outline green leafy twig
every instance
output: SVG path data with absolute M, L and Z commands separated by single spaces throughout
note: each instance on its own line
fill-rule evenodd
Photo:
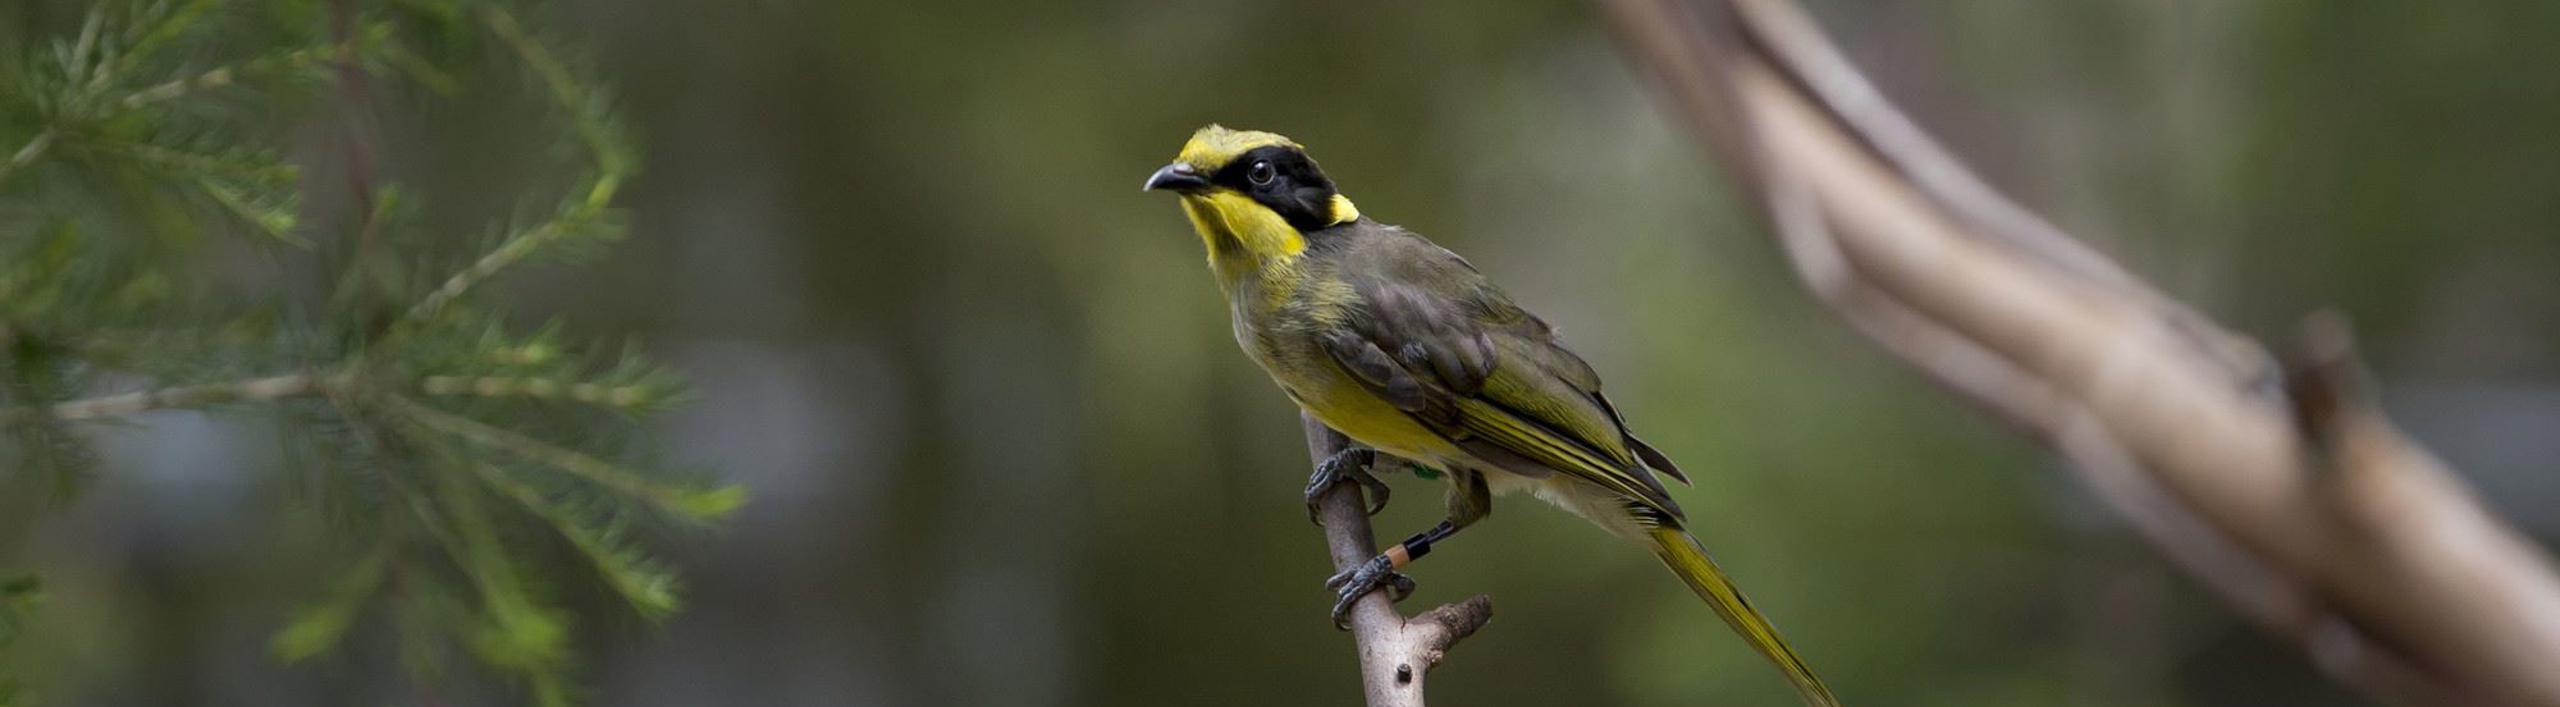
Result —
M 411 321 L 431 320 L 454 301 L 503 271 L 571 237 L 596 231 L 590 227 L 604 215 L 621 182 L 630 176 L 633 159 L 600 107 L 603 102 L 582 87 L 564 64 L 524 31 L 511 14 L 491 4 L 481 7 L 484 22 L 540 77 L 553 99 L 571 114 L 573 124 L 595 164 L 595 173 L 587 183 L 585 197 L 566 206 L 553 219 L 510 236 L 467 267 L 453 274 L 409 309 L 405 318 Z
M 402 396 L 388 394 L 381 399 L 385 407 L 419 425 L 485 447 L 547 466 L 691 520 L 713 520 L 724 516 L 744 502 L 744 490 L 736 485 L 710 489 L 692 488 L 663 483 L 596 457 L 421 404 Z
M 586 164 L 543 220 L 513 223 L 453 272 L 414 273 L 362 270 L 386 291 L 421 282 L 435 286 L 386 311 L 349 305 L 355 297 L 338 297 L 316 331 L 287 327 L 253 313 L 220 328 L 243 336 L 193 343 L 173 357 L 157 332 L 176 325 L 132 316 L 179 313 L 80 304 L 117 301 L 130 252 L 112 249 L 172 240 L 101 238 L 73 227 L 2 255 L 0 325 L 24 325 L 17 350 L 43 351 L 39 366 L 0 361 L 17 378 L 0 396 L 0 449 L 87 451 L 71 426 L 155 410 L 256 402 L 308 415 L 311 453 L 328 464 L 313 475 L 323 491 L 362 505 L 364 519 L 379 519 L 374 550 L 358 558 L 275 636 L 273 650 L 288 663 L 332 650 L 378 596 L 402 628 L 402 654 L 423 682 L 440 673 L 445 641 L 470 649 L 483 665 L 518 676 L 539 704 L 561 704 L 573 697 L 567 609 L 547 602 L 533 556 L 511 543 L 527 532 L 556 532 L 644 617 L 663 618 L 678 606 L 678 577 L 630 537 L 631 525 L 669 514 L 699 522 L 722 517 L 742 503 L 740 488 L 661 477 L 652 467 L 626 466 L 609 442 L 517 432 L 511 427 L 545 402 L 591 406 L 626 415 L 647 414 L 682 396 L 674 377 L 627 354 L 592 371 L 585 355 L 565 355 L 547 332 L 518 346 L 502 323 L 461 305 L 478 288 L 512 268 L 623 234 L 609 206 L 638 164 L 606 97 L 503 8 L 475 2 L 464 16 L 513 54 L 531 92 L 558 104 L 566 124 L 554 128 Z M 173 47 L 207 38 L 221 0 L 166 0 L 133 12 L 112 1 L 93 6 L 78 35 L 51 44 L 27 95 L 0 102 L 36 132 L 0 158 L 0 181 L 49 158 L 151 179 L 96 180 L 103 191 L 129 186 L 185 199 L 170 204 L 171 223 L 232 214 L 294 243 L 301 179 L 269 149 L 262 115 L 192 108 L 225 96 L 329 76 L 317 69 L 336 61 L 342 83 L 370 67 L 407 73 L 432 89 L 449 92 L 453 79 L 399 46 L 390 23 L 359 23 L 355 3 L 337 2 L 325 45 L 301 33 L 213 69 L 168 61 Z M 148 373 L 187 383 L 204 356 L 290 367 L 278 375 L 86 397 L 98 383 Z M 383 197 L 360 229 L 367 244 L 394 202 Z M 167 290 L 165 270 L 142 270 L 132 278 Z M 358 255 L 360 268 L 399 263 L 387 253 Z M 327 405 L 279 406 L 294 399 L 324 399 Z M 391 193 L 361 180 L 356 194 Z M 89 223 L 87 214 L 64 213 L 62 223 Z M 101 327 L 138 327 L 139 337 Z
M 483 481 L 558 531 L 576 549 L 594 565 L 596 570 L 642 617 L 655 621 L 664 618 L 680 608 L 681 581 L 671 572 L 642 553 L 625 546 L 621 540 L 622 526 L 617 522 L 601 522 L 567 508 L 493 464 L 474 465 Z
M 451 275 L 443 284 L 413 305 L 405 317 L 412 321 L 423 321 L 432 319 L 454 301 L 506 269 L 576 233 L 580 224 L 564 217 L 550 221 L 512 236 L 465 268 Z
M 137 67 L 140 62 L 156 53 L 159 48 L 175 40 L 200 17 L 215 6 L 215 0 L 192 0 L 174 8 L 162 5 L 149 14 L 158 14 L 157 20 L 142 18 L 127 28 L 124 50 L 113 68 L 118 71 L 129 71 Z
M 19 169 L 39 158 L 55 143 L 59 136 L 59 129 L 55 127 L 47 127 L 39 132 L 19 149 L 13 152 L 6 162 L 0 162 L 0 182 L 4 182 Z
M 389 574 L 391 551 L 385 542 L 340 574 L 326 597 L 316 603 L 295 607 L 292 619 L 271 639 L 271 649 L 278 659 L 287 663 L 299 662 L 333 648 L 354 623 L 366 600 L 373 596 Z
M 533 377 L 505 376 L 465 376 L 431 375 L 420 380 L 419 390 L 430 395 L 447 396 L 470 396 L 488 398 L 521 398 L 575 402 L 603 407 L 627 409 L 645 407 L 666 397 L 662 387 L 648 382 L 616 385 Z
M 365 42 L 361 41 L 350 43 L 337 43 L 302 48 L 279 54 L 249 60 L 235 65 L 218 67 L 156 84 L 126 94 L 115 103 L 125 109 L 139 108 L 205 91 L 233 86 L 246 77 L 311 68 L 349 51 L 365 49 Z
M 21 574 L 13 576 L 0 577 L 0 650 L 5 650 L 19 635 L 22 626 L 43 600 L 44 594 L 40 578 L 32 574 Z M 13 707 L 26 698 L 19 683 L 9 675 L 0 672 L 0 707 Z
M 90 58 L 93 49 L 98 47 L 100 34 L 104 26 L 107 3 L 100 2 L 93 5 L 84 19 L 82 29 L 74 44 L 67 48 L 57 47 L 57 59 L 64 67 L 68 85 L 77 86 L 85 82 L 92 68 L 103 63 L 103 57 L 93 62 Z
M 466 632 L 468 646 L 488 664 L 515 671 L 527 679 L 536 704 L 547 707 L 564 706 L 571 702 L 565 676 L 568 630 L 563 613 L 536 600 L 494 529 L 497 525 L 482 511 L 478 494 L 460 479 L 440 474 L 429 489 L 435 499 L 432 509 L 421 507 L 418 513 L 421 523 L 446 551 L 480 595 L 484 612 Z
M 599 176 L 591 186 L 586 203 L 589 208 L 601 208 L 614 197 L 621 180 L 629 174 L 631 161 L 620 137 L 611 130 L 612 123 L 603 113 L 601 100 L 584 89 L 565 65 L 525 32 L 512 15 L 497 5 L 482 5 L 481 9 L 485 23 L 522 58 L 542 80 L 557 102 L 573 114 L 577 131 L 596 161 Z

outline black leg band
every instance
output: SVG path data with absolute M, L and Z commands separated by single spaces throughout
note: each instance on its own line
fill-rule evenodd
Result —
M 1400 568 L 1428 554 L 1433 544 L 1455 533 L 1457 528 L 1453 522 L 1444 521 L 1431 529 L 1417 534 L 1401 542 L 1398 546 L 1391 548 L 1388 554 L 1392 566 Z

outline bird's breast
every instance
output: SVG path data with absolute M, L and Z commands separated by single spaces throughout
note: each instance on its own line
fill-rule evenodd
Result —
M 1234 323 L 1239 344 L 1305 412 L 1363 445 L 1395 456 L 1442 468 L 1464 464 L 1464 452 L 1379 396 L 1335 363 L 1318 342 L 1322 325 L 1306 321 L 1290 321 L 1279 317 L 1247 316 L 1240 312 Z

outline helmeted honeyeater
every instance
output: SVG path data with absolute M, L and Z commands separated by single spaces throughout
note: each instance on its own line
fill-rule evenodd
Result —
M 1410 231 L 1364 217 L 1296 142 L 1272 133 L 1230 130 L 1213 124 L 1196 132 L 1174 160 L 1147 179 L 1144 189 L 1174 191 L 1207 250 L 1209 264 L 1229 304 L 1234 334 L 1243 348 L 1305 412 L 1362 445 L 1319 463 L 1308 489 L 1310 501 L 1335 483 L 1355 481 L 1384 490 L 1365 470 L 1378 451 L 1439 471 L 1450 483 L 1447 520 L 1326 583 L 1337 592 L 1336 623 L 1356 598 L 1385 586 L 1408 592 L 1412 583 L 1396 571 L 1489 512 L 1493 491 L 1526 490 L 1623 537 L 1645 543 L 1747 643 L 1779 668 L 1809 705 L 1837 705 L 1830 690 L 1685 531 L 1683 513 L 1654 474 L 1688 480 L 1666 456 L 1629 433 L 1592 368 L 1562 345 L 1548 324 L 1518 306 L 1466 260 Z

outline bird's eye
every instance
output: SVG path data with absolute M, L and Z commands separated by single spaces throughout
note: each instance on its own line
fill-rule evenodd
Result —
M 1266 185 L 1272 182 L 1276 175 L 1276 171 L 1268 161 L 1257 161 L 1251 166 L 1247 175 L 1249 180 L 1256 185 Z

